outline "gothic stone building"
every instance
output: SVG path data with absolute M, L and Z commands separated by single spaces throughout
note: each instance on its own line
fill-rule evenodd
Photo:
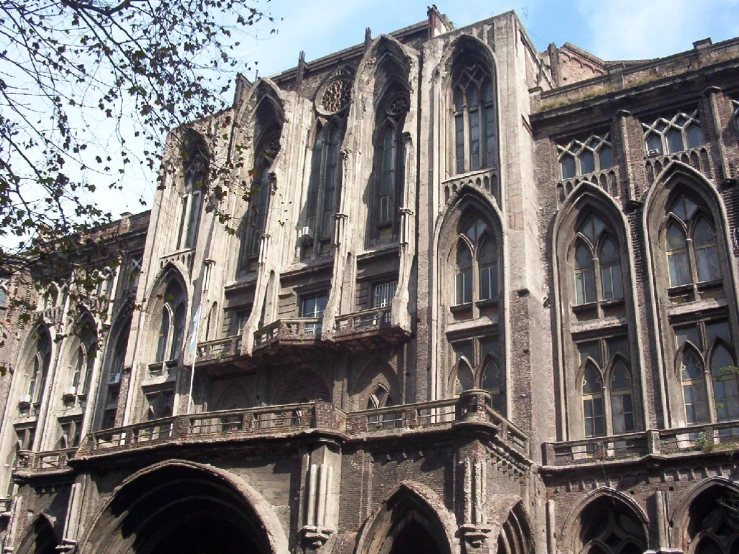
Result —
M 432 7 L 426 21 L 334 54 L 253 83 L 240 79 L 232 110 L 173 133 L 154 207 L 123 232 L 129 245 L 109 277 L 109 318 L 90 318 L 82 333 L 65 333 L 67 303 L 41 307 L 21 346 L 2 428 L 5 552 L 151 553 L 500 554 L 736 554 L 739 550 L 739 494 L 738 302 L 739 40 L 696 42 L 692 51 L 649 61 L 606 62 L 569 44 L 538 52 L 513 12 L 458 29 Z M 247 195 L 209 170 L 241 158 L 235 170 L 248 185 Z M 218 213 L 236 214 L 235 233 L 217 219 Z M 197 313 L 199 325 L 192 349 L 186 335 Z M 229 193 L 213 200 L 216 187 Z M 215 145 L 203 137 L 223 135 Z

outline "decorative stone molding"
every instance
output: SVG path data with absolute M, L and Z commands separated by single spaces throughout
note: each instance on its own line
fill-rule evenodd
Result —
M 466 457 L 464 461 L 464 476 L 463 489 L 464 511 L 464 522 L 459 528 L 459 533 L 470 546 L 478 548 L 484 545 L 492 527 L 487 523 L 486 502 L 486 493 L 487 485 L 486 481 L 487 467 L 485 461 Z
M 307 487 L 307 506 L 305 518 L 305 524 L 299 531 L 305 545 L 315 550 L 321 548 L 335 531 L 327 525 L 329 513 L 333 507 L 328 504 L 333 502 L 333 497 L 330 493 L 333 479 L 333 466 L 324 463 L 319 465 L 315 464 L 310 465 Z

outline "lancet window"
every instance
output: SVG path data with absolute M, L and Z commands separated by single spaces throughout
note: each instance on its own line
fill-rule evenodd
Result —
M 186 323 L 186 297 L 180 285 L 173 282 L 167 287 L 164 297 L 164 304 L 161 311 L 161 317 L 156 351 L 155 362 L 160 362 L 179 359 L 182 352 Z
M 182 169 L 184 177 L 184 184 L 183 193 L 180 200 L 180 216 L 176 248 L 181 249 L 194 248 L 202 209 L 202 201 L 207 184 L 209 165 L 209 157 L 206 146 L 201 136 L 190 129 L 184 136 L 180 149 L 182 160 Z
M 697 110 L 678 112 L 670 118 L 662 117 L 656 119 L 651 124 L 642 122 L 647 153 L 651 155 L 670 154 L 699 147 L 703 144 L 701 126 Z
M 452 91 L 455 166 L 455 172 L 458 174 L 495 166 L 497 161 L 497 141 L 495 87 L 492 73 L 481 61 L 473 57 L 463 57 L 455 62 Z

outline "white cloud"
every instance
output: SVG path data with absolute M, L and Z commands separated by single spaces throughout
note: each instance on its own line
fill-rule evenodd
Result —
M 704 0 L 700 3 L 693 0 L 610 0 L 595 3 L 591 0 L 577 0 L 577 8 L 591 36 L 589 45 L 581 45 L 596 55 L 606 60 L 655 58 L 689 50 L 693 42 L 710 36 L 715 42 L 739 35 L 739 0 Z

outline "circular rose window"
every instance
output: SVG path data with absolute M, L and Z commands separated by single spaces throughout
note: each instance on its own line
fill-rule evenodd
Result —
M 350 80 L 345 78 L 341 78 L 332 81 L 326 85 L 320 97 L 320 111 L 328 115 L 335 114 L 343 110 L 349 105 L 351 94 L 351 88 L 352 84 Z

